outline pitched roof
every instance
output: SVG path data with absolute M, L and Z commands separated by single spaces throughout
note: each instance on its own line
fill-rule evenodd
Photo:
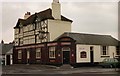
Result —
M 41 22 L 43 20 L 50 19 L 54 19 L 54 17 L 52 15 L 52 9 L 48 8 L 50 9 L 47 9 L 38 13 L 36 13 L 32 15 L 25 20 L 26 19 L 18 19 L 18 21 L 15 27 L 13 28 L 18 28 L 20 23 L 24 26 L 30 24 L 34 23 L 34 22 L 36 18 L 36 17 L 40 18 Z M 67 21 L 71 22 L 73 21 L 61 15 L 61 20 L 63 21 Z
M 109 35 L 103 35 L 91 34 L 77 33 L 66 32 L 62 34 L 62 35 L 55 39 L 55 41 L 60 38 L 62 37 L 66 37 L 65 36 L 73 38 L 75 40 L 76 40 L 77 45 L 78 44 L 82 44 L 93 45 L 104 45 L 108 46 L 106 45 L 111 46 L 118 46 L 118 42 L 120 42 L 111 36 Z
M 12 49 L 13 49 L 13 44 L 0 44 L 0 47 L 2 47 L 2 49 L 0 49 L 0 54 L 5 54 Z

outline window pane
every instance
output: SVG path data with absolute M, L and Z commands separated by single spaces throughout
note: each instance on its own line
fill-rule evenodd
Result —
M 55 58 L 55 47 L 49 47 L 49 58 Z
M 87 58 L 86 53 L 87 52 L 81 52 L 80 54 L 81 58 Z
M 36 58 L 41 58 L 41 48 L 37 48 L 36 51 Z
M 20 49 L 18 52 L 18 59 L 22 59 L 22 51 Z
M 101 49 L 102 47 L 101 51 L 101 55 L 108 55 L 108 46 L 102 46 Z
M 116 55 L 120 55 L 120 48 L 119 50 L 120 47 L 118 46 L 116 46 Z

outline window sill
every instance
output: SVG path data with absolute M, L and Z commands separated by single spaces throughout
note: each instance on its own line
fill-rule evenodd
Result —
M 85 59 L 87 57 L 83 58 L 82 57 L 80 58 Z
M 114 57 L 119 58 L 120 58 L 120 55 L 117 55 Z

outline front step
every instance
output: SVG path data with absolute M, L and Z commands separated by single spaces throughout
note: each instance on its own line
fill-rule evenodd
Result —
M 70 69 L 74 67 L 68 64 L 64 64 L 59 68 L 62 69 Z

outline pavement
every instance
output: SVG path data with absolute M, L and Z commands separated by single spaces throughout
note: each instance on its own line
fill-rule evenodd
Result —
M 94 67 L 81 67 L 73 68 L 72 66 L 68 65 L 64 65 L 60 67 L 58 67 L 50 65 L 37 65 L 39 64 L 33 65 L 20 64 L 18 65 L 12 65 L 6 66 L 2 66 L 2 74 L 72 74 L 83 73 L 88 74 L 92 73 L 97 74 L 116 74 L 120 73 L 118 68 L 114 69 L 116 68 L 108 68 Z

